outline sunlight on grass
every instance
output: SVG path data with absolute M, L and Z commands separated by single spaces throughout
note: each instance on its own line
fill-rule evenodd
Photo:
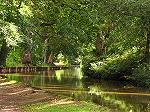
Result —
M 64 104 L 52 105 L 47 103 L 37 104 L 24 106 L 23 109 L 27 112 L 110 112 L 107 108 L 103 107 L 100 107 L 91 103 L 83 102 L 78 102 L 74 103 Z
M 13 80 L 12 81 L 1 83 L 0 86 L 7 85 L 9 85 L 17 83 L 17 81 Z

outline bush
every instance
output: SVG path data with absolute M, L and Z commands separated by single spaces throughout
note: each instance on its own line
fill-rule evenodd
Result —
M 142 59 L 143 55 L 140 51 L 134 50 L 129 50 L 125 51 L 122 55 L 112 55 L 108 57 L 106 57 L 100 60 L 101 61 L 97 60 L 93 60 L 84 65 L 84 70 L 85 74 L 89 74 L 87 75 L 93 77 L 100 77 L 104 79 L 119 79 L 124 77 L 124 75 L 128 75 L 131 74 L 133 68 L 137 66 L 138 64 Z
M 20 53 L 21 55 L 21 50 L 18 48 L 14 48 L 14 49 L 10 51 L 7 57 L 6 61 L 6 65 L 9 67 L 18 66 L 22 66 L 21 61 L 21 57 Z
M 138 85 L 142 85 L 148 87 L 150 87 L 150 64 L 143 64 L 139 65 L 137 68 L 135 68 L 131 77 L 130 78 L 135 81 Z

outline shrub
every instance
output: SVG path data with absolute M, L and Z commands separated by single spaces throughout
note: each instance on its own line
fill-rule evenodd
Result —
M 131 49 L 133 50 L 129 50 L 125 51 L 122 55 L 112 55 L 108 57 L 106 57 L 100 60 L 101 61 L 97 60 L 93 60 L 89 63 L 88 61 L 88 64 L 84 65 L 86 74 L 89 74 L 87 75 L 93 77 L 97 76 L 95 77 L 100 77 L 104 79 L 119 79 L 123 77 L 125 76 L 123 75 L 131 74 L 133 68 L 137 66 L 137 65 L 142 59 L 143 55 L 140 51 L 136 50 L 135 50 Z
M 142 64 L 140 65 L 136 68 L 135 68 L 131 77 L 131 79 L 135 81 L 138 85 L 143 85 L 147 87 L 150 87 L 150 64 Z

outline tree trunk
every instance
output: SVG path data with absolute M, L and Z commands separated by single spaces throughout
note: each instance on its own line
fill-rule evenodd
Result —
M 24 64 L 26 66 L 30 66 L 32 63 L 32 56 L 30 51 L 26 51 L 23 53 L 22 60 L 22 64 Z
M 47 63 L 51 65 L 54 65 L 54 54 L 51 52 L 48 58 L 48 59 Z
M 148 63 L 150 62 L 150 31 L 147 31 L 147 38 L 146 43 L 145 56 L 145 62 Z
M 0 66 L 6 66 L 6 61 L 7 55 L 9 51 L 9 47 L 7 45 L 6 40 L 4 40 L 1 48 L 0 55 Z
M 106 52 L 106 49 L 104 44 L 105 36 L 105 35 L 102 31 L 97 34 L 96 45 L 96 56 L 99 56 Z
M 44 42 L 45 47 L 44 45 L 43 56 L 43 63 L 47 63 L 47 51 L 48 47 L 47 49 L 48 43 L 48 38 L 46 38 Z

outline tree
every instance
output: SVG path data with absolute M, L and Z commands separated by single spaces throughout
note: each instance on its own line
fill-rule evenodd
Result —
M 78 53 L 80 52 L 78 48 L 79 48 L 78 45 L 79 45 L 78 38 L 79 35 L 74 35 L 79 33 L 73 25 L 72 26 L 73 21 L 70 20 L 74 18 L 72 17 L 75 15 L 69 16 L 70 15 L 71 15 L 73 10 L 67 5 L 73 5 L 69 3 L 71 2 L 66 1 L 62 1 L 60 2 L 50 0 L 52 1 L 33 1 L 33 6 L 34 16 L 33 21 L 37 20 L 35 21 L 37 22 L 33 22 L 36 28 L 34 29 L 36 34 L 42 39 L 42 43 L 44 43 L 43 50 L 43 54 L 44 62 L 48 62 L 49 56 L 51 57 L 52 55 L 50 54 L 53 54 L 54 57 L 58 55 L 60 53 L 64 54 L 67 57 L 77 57 Z
M 0 1 L 0 8 L 1 6 L 0 12 L 1 10 L 0 17 L 0 23 L 1 29 L 0 27 L 1 41 L 1 51 L 0 57 L 1 61 L 0 66 L 5 66 L 6 60 L 6 58 L 9 52 L 13 46 L 17 46 L 19 42 L 20 43 L 25 42 L 27 41 L 24 41 L 29 39 L 25 38 L 29 36 L 26 34 L 29 34 L 27 28 L 29 24 L 29 20 L 28 18 L 32 15 L 30 15 L 31 13 L 29 9 L 30 8 L 25 5 L 26 4 L 28 3 L 23 0 L 17 0 L 9 1 L 11 0 L 8 0 L 4 1 Z
M 21 41 L 20 35 L 18 31 L 18 27 L 13 24 L 14 23 L 9 23 L 4 21 L 0 21 L 0 23 L 1 29 L 0 27 L 1 42 L 0 57 L 0 66 L 3 65 L 5 66 L 6 64 L 6 58 L 9 51 L 11 47 L 12 46 L 16 46 L 18 42 L 22 42 Z
M 141 25 L 138 27 L 142 27 L 140 28 L 145 31 L 143 33 L 145 32 L 146 33 L 145 37 L 146 35 L 145 56 L 145 60 L 148 64 L 149 63 L 150 55 L 150 50 L 149 52 L 150 46 L 150 37 L 149 33 L 150 31 L 149 25 L 150 27 L 150 20 L 149 22 L 150 18 L 150 12 L 149 7 L 150 9 L 149 0 L 142 0 L 138 1 L 134 0 L 130 1 L 124 0 L 120 0 L 114 1 L 116 0 L 109 0 L 105 1 L 101 0 L 103 1 L 98 1 L 103 4 L 104 8 L 106 9 L 105 12 L 106 13 L 113 14 L 115 13 L 119 15 L 124 17 L 125 16 L 139 18 L 140 20 Z

